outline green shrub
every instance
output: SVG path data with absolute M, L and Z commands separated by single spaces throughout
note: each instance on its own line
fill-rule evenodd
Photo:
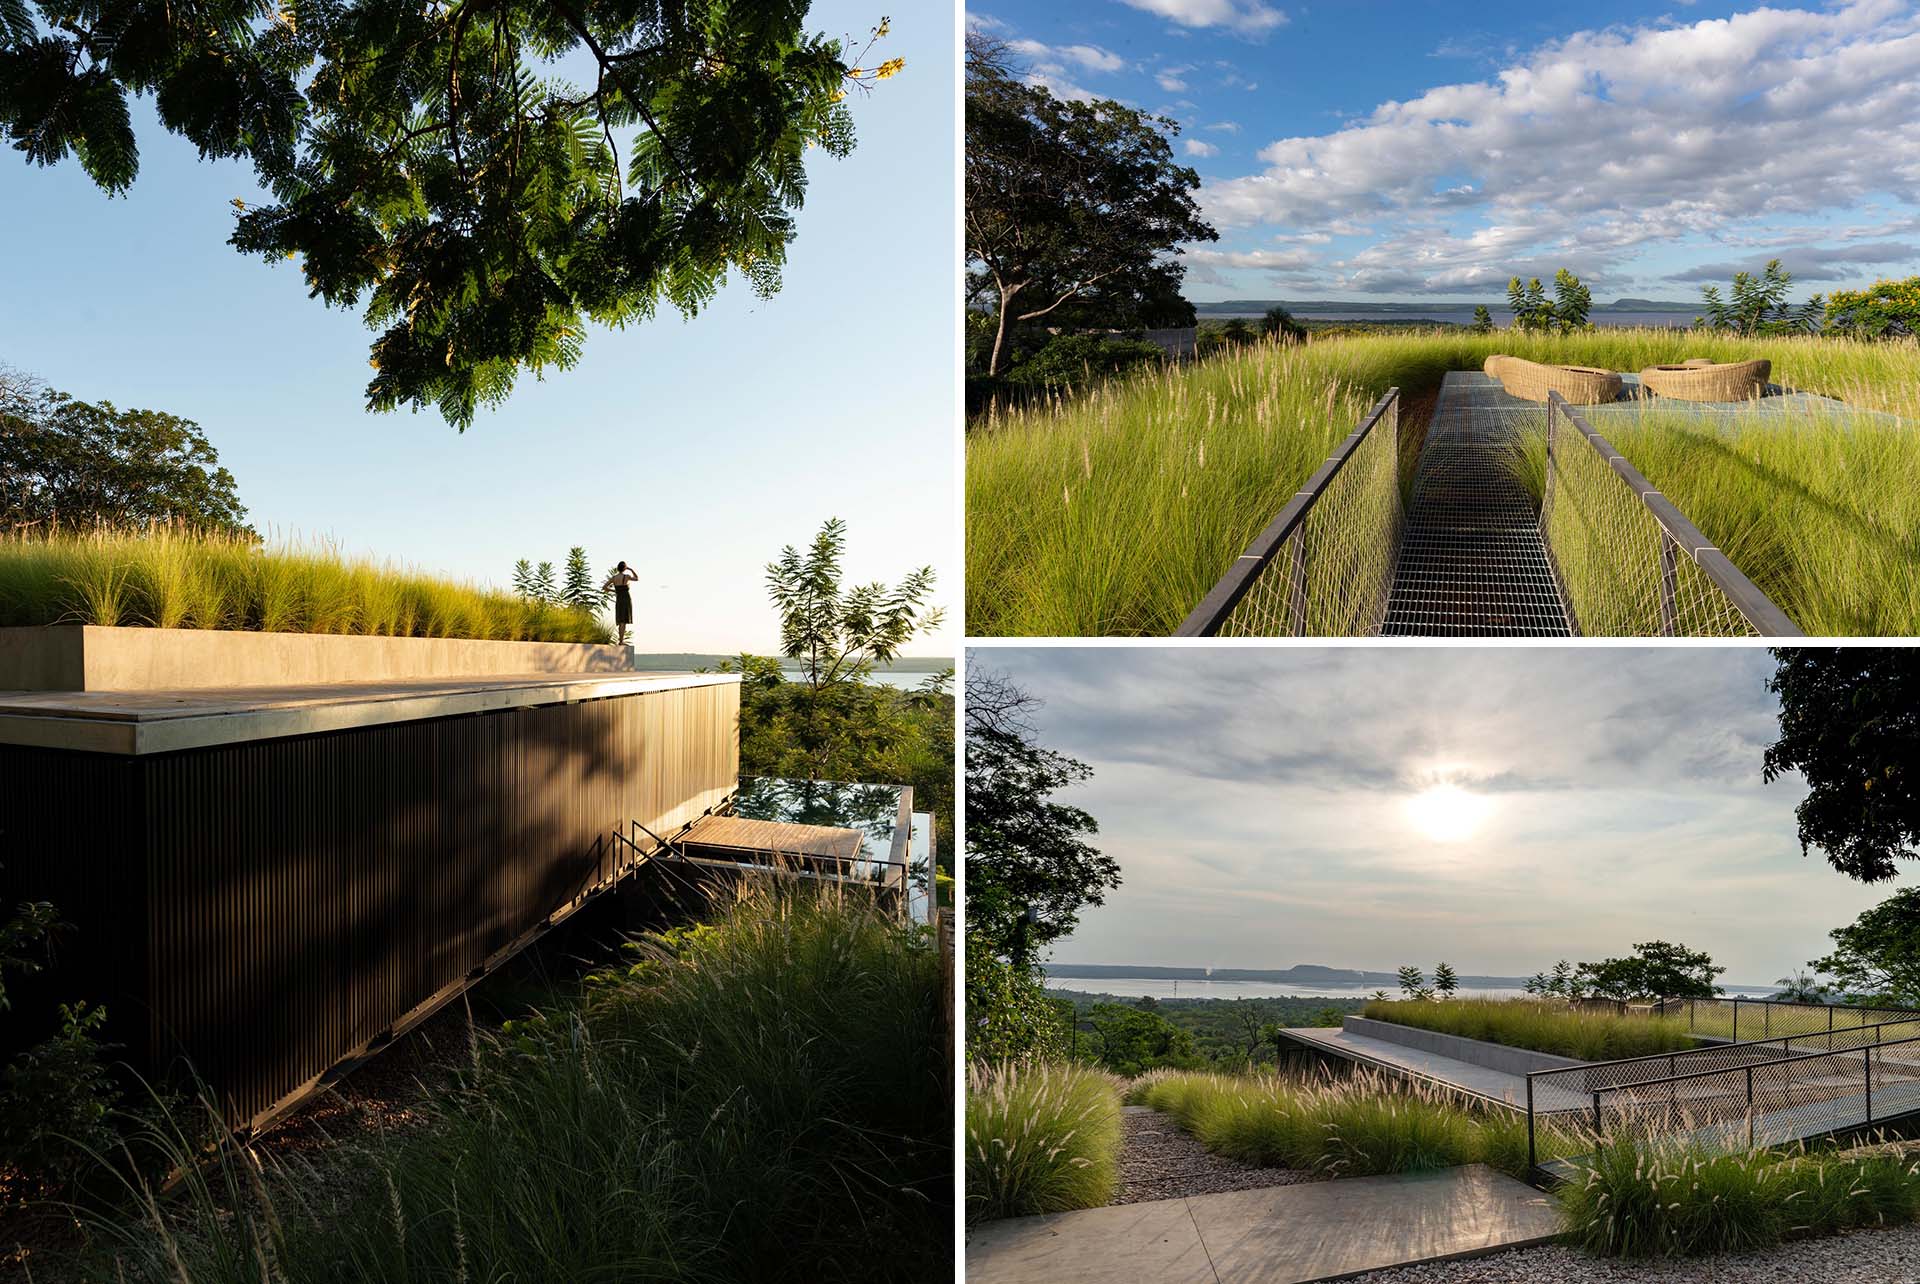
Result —
M 1721 1155 L 1684 1142 L 1650 1141 L 1623 1131 L 1607 1139 L 1597 1150 L 1574 1161 L 1576 1174 L 1557 1192 L 1574 1243 L 1596 1255 L 1626 1257 L 1681 1257 L 1744 1251 L 1767 1247 L 1788 1238 L 1825 1234 L 1856 1227 L 1898 1224 L 1920 1218 L 1920 1164 L 1897 1150 L 1811 1153 L 1800 1147 L 1785 1156 L 1762 1149 Z
M 976 1061 L 969 1077 L 966 1111 L 966 1217 L 969 1222 L 1055 1212 L 1105 1205 L 1116 1190 L 1121 1130 L 1119 1082 L 1101 1071 L 1068 1063 L 1035 1061 L 994 1066 Z
M 1067 1058 L 1072 1029 L 1072 1008 L 1048 997 L 1038 968 L 1019 969 L 997 956 L 985 938 L 976 934 L 968 936 L 965 961 L 966 983 L 965 1001 L 967 1054 L 971 1060 L 997 1063 L 1014 1060 Z
M 222 1150 L 210 1162 L 180 1162 L 181 1186 L 165 1195 L 130 1182 L 132 1206 L 145 1216 L 96 1218 L 97 1277 L 135 1284 L 400 1283 L 453 1280 L 921 1280 L 951 1268 L 952 1089 L 939 1027 L 944 1002 L 936 953 L 923 929 L 907 929 L 862 897 L 753 890 L 708 930 L 648 943 L 643 966 L 630 973 L 603 974 L 573 1002 L 513 1024 L 499 1035 L 476 1034 L 473 1061 L 454 1086 L 419 1103 L 417 1127 L 256 1172 L 251 1158 Z M 147 1144 L 172 1147 L 178 1161 L 206 1158 L 178 1123 L 157 1126 Z
M 1684 1019 L 1583 1011 L 1530 1000 L 1464 1000 L 1440 1001 L 1376 1001 L 1366 1004 L 1364 1017 L 1586 1061 L 1611 1060 L 1687 1049 L 1695 1046 Z
M 1837 332 L 1869 338 L 1920 336 L 1920 276 L 1901 280 L 1882 280 L 1865 290 L 1837 290 L 1826 302 L 1826 325 Z
M 1528 1170 L 1525 1117 L 1508 1110 L 1482 1109 L 1456 1096 L 1363 1071 L 1348 1077 L 1263 1073 L 1233 1076 L 1182 1072 L 1155 1072 L 1130 1084 L 1126 1101 L 1164 1111 L 1212 1152 L 1256 1167 L 1280 1167 L 1348 1176 L 1432 1170 L 1480 1162 L 1520 1177 Z

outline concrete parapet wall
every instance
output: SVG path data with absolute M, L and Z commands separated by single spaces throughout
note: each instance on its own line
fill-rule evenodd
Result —
M 1587 1063 L 1578 1060 L 1384 1021 L 1349 1016 L 1344 1019 L 1344 1028 L 1349 1034 L 1390 1042 L 1517 1076 L 1536 1071 L 1575 1068 Z
M 47 627 L 0 628 L 0 691 L 125 691 L 272 686 L 506 675 L 622 673 L 632 671 L 631 649 L 615 645 L 154 628 L 62 625 Z

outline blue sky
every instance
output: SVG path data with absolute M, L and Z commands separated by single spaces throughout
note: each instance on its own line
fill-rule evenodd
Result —
M 1469 6 L 1375 0 L 1297 5 L 1257 0 L 973 0 L 968 22 L 1010 43 L 1032 79 L 1064 95 L 1110 97 L 1179 121 L 1179 151 L 1202 176 L 1201 204 L 1222 238 L 1189 253 L 1189 298 L 1492 299 L 1508 279 L 1572 267 L 1604 302 L 1621 297 L 1697 300 L 1700 284 L 1781 257 L 1807 294 L 1920 272 L 1920 11 L 1908 0 L 1861 0 L 1774 8 L 1714 1 L 1565 6 L 1486 0 Z
M 854 105 L 860 145 L 848 160 L 817 159 L 781 293 L 763 304 L 737 282 L 691 323 L 671 313 L 650 324 L 592 336 L 580 366 L 539 383 L 525 376 L 510 401 L 459 435 L 434 413 L 370 415 L 362 409 L 370 334 L 357 315 L 308 299 L 297 265 L 271 266 L 230 249 L 231 199 L 255 196 L 250 168 L 200 162 L 189 144 L 159 129 L 149 101 L 135 104 L 142 172 L 126 199 L 105 198 L 74 165 L 32 170 L 11 152 L 0 154 L 1 361 L 82 398 L 171 411 L 199 422 L 234 475 L 256 526 L 283 535 L 323 539 L 460 577 L 504 583 L 517 556 L 562 562 L 570 544 L 585 544 L 598 568 L 623 558 L 639 566 L 636 642 L 641 650 L 774 651 L 778 629 L 764 598 L 763 569 L 785 543 L 804 544 L 828 515 L 850 522 L 849 578 L 894 580 L 923 563 L 936 567 L 940 603 L 959 603 L 955 531 L 955 45 L 952 12 L 933 6 L 897 15 L 878 56 L 904 56 L 906 70 Z M 814 5 L 809 26 L 862 41 L 881 10 L 840 0 Z M 910 647 L 914 654 L 953 654 L 950 630 Z
M 1033 720 L 1040 742 L 1090 764 L 1093 779 L 1061 794 L 1099 820 L 1096 844 L 1119 862 L 1125 881 L 1052 952 L 1057 962 L 1272 968 L 1304 963 L 1377 970 L 1447 960 L 1464 973 L 1527 976 L 1561 958 L 1597 961 L 1658 937 L 1710 952 L 1735 983 L 1766 984 L 1828 951 L 1828 933 L 1920 876 L 1920 868 L 1870 888 L 1799 850 L 1792 811 L 1805 793 L 1798 775 L 1762 783 L 1761 753 L 1777 734 L 1777 702 L 1763 687 L 1774 661 L 1758 647 L 1512 648 L 1157 648 L 977 648 L 969 663 L 1002 673 L 1045 702 Z

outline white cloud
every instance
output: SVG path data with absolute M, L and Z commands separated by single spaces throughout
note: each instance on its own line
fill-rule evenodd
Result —
M 1156 75 L 1156 79 L 1161 88 L 1168 92 L 1180 92 L 1188 89 L 1188 83 L 1177 75 L 1167 72 L 1161 72 Z
M 1212 123 L 1203 127 L 1208 131 L 1219 132 L 1238 135 L 1241 128 L 1237 123 L 1230 121 Z
M 1010 41 L 1008 46 L 1013 52 L 1042 64 L 1058 65 L 1063 62 L 1071 62 L 1088 71 L 1111 73 L 1121 70 L 1126 66 L 1126 61 L 1118 55 L 1097 46 L 1078 44 L 1066 46 L 1051 46 L 1029 38 Z
M 1386 225 L 1385 238 L 1340 262 L 1340 285 L 1357 290 L 1462 289 L 1501 283 L 1513 272 L 1564 264 L 1603 279 L 1650 244 L 1688 237 L 1720 241 L 1743 235 L 1742 223 L 1805 221 L 1886 193 L 1905 205 L 1920 204 L 1920 16 L 1903 0 L 1853 0 L 1824 10 L 1760 9 L 1716 21 L 1582 32 L 1526 55 L 1486 81 L 1439 86 L 1407 102 L 1387 102 L 1340 130 L 1319 136 L 1282 138 L 1262 149 L 1263 172 L 1207 185 L 1201 199 L 1209 218 L 1224 229 L 1264 224 L 1313 229 L 1357 216 Z M 1460 231 L 1462 217 L 1485 223 L 1476 231 Z
M 1284 12 L 1260 0 L 1120 0 L 1130 7 L 1163 17 L 1181 26 L 1192 28 L 1220 28 L 1248 37 L 1263 35 L 1285 24 L 1289 20 Z
M 1182 149 L 1187 156 L 1203 158 L 1216 156 L 1219 152 L 1219 147 L 1201 140 L 1189 138 L 1182 140 Z

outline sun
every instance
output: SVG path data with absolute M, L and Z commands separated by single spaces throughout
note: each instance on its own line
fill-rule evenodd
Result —
M 1489 814 L 1492 804 L 1489 799 L 1469 792 L 1453 784 L 1439 784 L 1430 787 L 1409 799 L 1406 805 L 1413 825 L 1431 840 L 1445 843 L 1460 842 L 1472 837 Z

